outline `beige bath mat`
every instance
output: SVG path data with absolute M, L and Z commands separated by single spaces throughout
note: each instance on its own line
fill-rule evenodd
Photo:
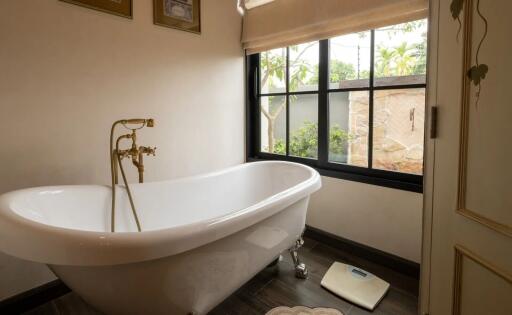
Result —
M 273 309 L 266 313 L 266 315 L 344 315 L 339 311 L 334 309 L 328 308 L 310 308 L 302 306 L 297 306 L 292 308 L 281 306 Z

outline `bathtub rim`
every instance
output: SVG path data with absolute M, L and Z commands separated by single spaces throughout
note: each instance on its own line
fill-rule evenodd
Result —
M 99 266 L 130 263 L 150 260 L 181 253 L 217 240 L 230 235 L 259 222 L 273 215 L 304 198 L 309 198 L 309 195 L 321 187 L 321 179 L 317 171 L 306 165 L 284 161 L 261 161 L 241 164 L 221 170 L 198 175 L 158 182 L 177 182 L 199 180 L 206 177 L 219 175 L 260 164 L 292 165 L 308 171 L 309 177 L 305 180 L 268 198 L 248 207 L 216 217 L 179 226 L 140 232 L 104 232 L 80 230 L 49 225 L 32 220 L 17 213 L 8 206 L 12 198 L 31 191 L 59 187 L 102 186 L 95 185 L 44 186 L 13 191 L 0 196 L 0 250 L 12 256 L 36 262 L 54 265 Z

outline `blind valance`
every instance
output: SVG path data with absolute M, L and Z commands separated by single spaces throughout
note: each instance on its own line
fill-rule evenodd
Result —
M 276 0 L 261 6 L 255 7 L 246 11 L 243 20 L 243 26 L 242 43 L 248 55 L 275 48 L 342 35 L 425 18 L 428 14 L 428 0 Z

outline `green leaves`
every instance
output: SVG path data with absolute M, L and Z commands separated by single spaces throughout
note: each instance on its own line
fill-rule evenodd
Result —
M 318 139 L 318 124 L 308 121 L 304 121 L 304 126 L 294 132 L 291 136 L 290 143 L 290 154 L 301 157 L 317 157 Z
M 313 158 L 317 157 L 318 143 L 318 126 L 316 122 L 304 121 L 302 127 L 294 132 L 293 133 L 290 138 L 290 154 L 294 156 Z M 329 151 L 334 154 L 341 155 L 347 155 L 348 143 L 353 137 L 348 133 L 337 125 L 335 125 L 330 128 L 329 137 Z M 284 141 L 280 139 L 275 141 L 273 152 L 277 154 L 285 154 L 286 150 L 286 146 Z
M 337 125 L 331 127 L 329 134 L 329 150 L 332 154 L 345 155 L 347 154 L 348 142 L 354 138 L 350 134 L 342 129 Z
M 403 43 L 394 48 L 394 57 L 395 67 L 396 73 L 400 76 L 410 75 L 413 71 L 417 62 L 415 58 L 412 53 L 415 47 L 409 46 L 407 42 L 401 42 Z
M 356 73 L 356 71 L 353 64 L 347 63 L 334 59 L 330 61 L 330 82 L 334 83 L 339 82 L 345 80 L 352 80 L 357 78 Z
M 280 82 L 285 81 L 285 72 L 286 60 L 284 55 L 280 55 L 274 51 L 269 51 L 261 53 L 261 59 L 260 59 L 262 70 L 262 86 L 267 84 L 272 87 L 274 87 Z
M 421 74 L 425 74 L 426 54 L 425 55 L 426 48 L 426 43 L 423 43 L 409 46 L 407 42 L 402 42 L 399 46 L 393 47 L 378 46 L 376 52 L 375 73 L 376 77 L 403 76 Z
M 290 66 L 290 82 L 289 87 L 290 91 L 297 91 L 300 85 L 304 83 L 307 76 L 315 71 L 315 67 L 312 66 L 306 62 L 301 60 L 296 62 Z
M 450 6 L 450 10 L 452 14 L 453 19 L 460 19 L 460 13 L 462 12 L 464 4 L 464 0 L 452 0 L 452 2 Z
M 356 71 L 353 64 L 343 62 L 335 59 L 331 59 L 329 64 L 330 72 L 330 83 L 338 83 L 345 80 L 353 80 L 357 78 Z M 315 65 L 313 71 L 313 76 L 308 80 L 307 84 L 318 84 L 319 80 L 318 75 L 318 65 Z M 369 71 L 361 71 L 358 78 L 365 79 L 369 78 Z
M 472 82 L 476 86 L 480 85 L 481 80 L 485 79 L 486 75 L 488 72 L 488 66 L 485 64 L 479 64 L 481 65 L 477 65 L 473 66 L 468 70 L 467 75 Z
M 282 155 L 286 154 L 286 147 L 285 142 L 281 139 L 277 139 L 274 145 L 273 153 Z

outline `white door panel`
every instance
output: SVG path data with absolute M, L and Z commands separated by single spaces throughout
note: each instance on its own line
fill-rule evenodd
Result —
M 452 16 L 451 7 L 453 0 L 432 0 L 431 5 L 431 61 L 429 65 L 429 106 L 436 104 L 439 111 L 437 140 L 428 142 L 427 152 L 434 151 L 426 156 L 427 166 L 433 169 L 426 171 L 426 214 L 430 220 L 425 220 L 424 235 L 423 275 L 429 278 L 422 280 L 422 310 L 432 315 L 457 314 L 469 314 L 512 315 L 512 122 L 512 42 L 509 37 L 512 26 L 512 0 L 465 0 L 463 10 L 460 15 L 462 29 L 458 37 L 459 23 Z M 486 64 L 489 70 L 477 86 L 466 74 L 471 67 Z M 484 38 L 486 22 L 489 31 Z

